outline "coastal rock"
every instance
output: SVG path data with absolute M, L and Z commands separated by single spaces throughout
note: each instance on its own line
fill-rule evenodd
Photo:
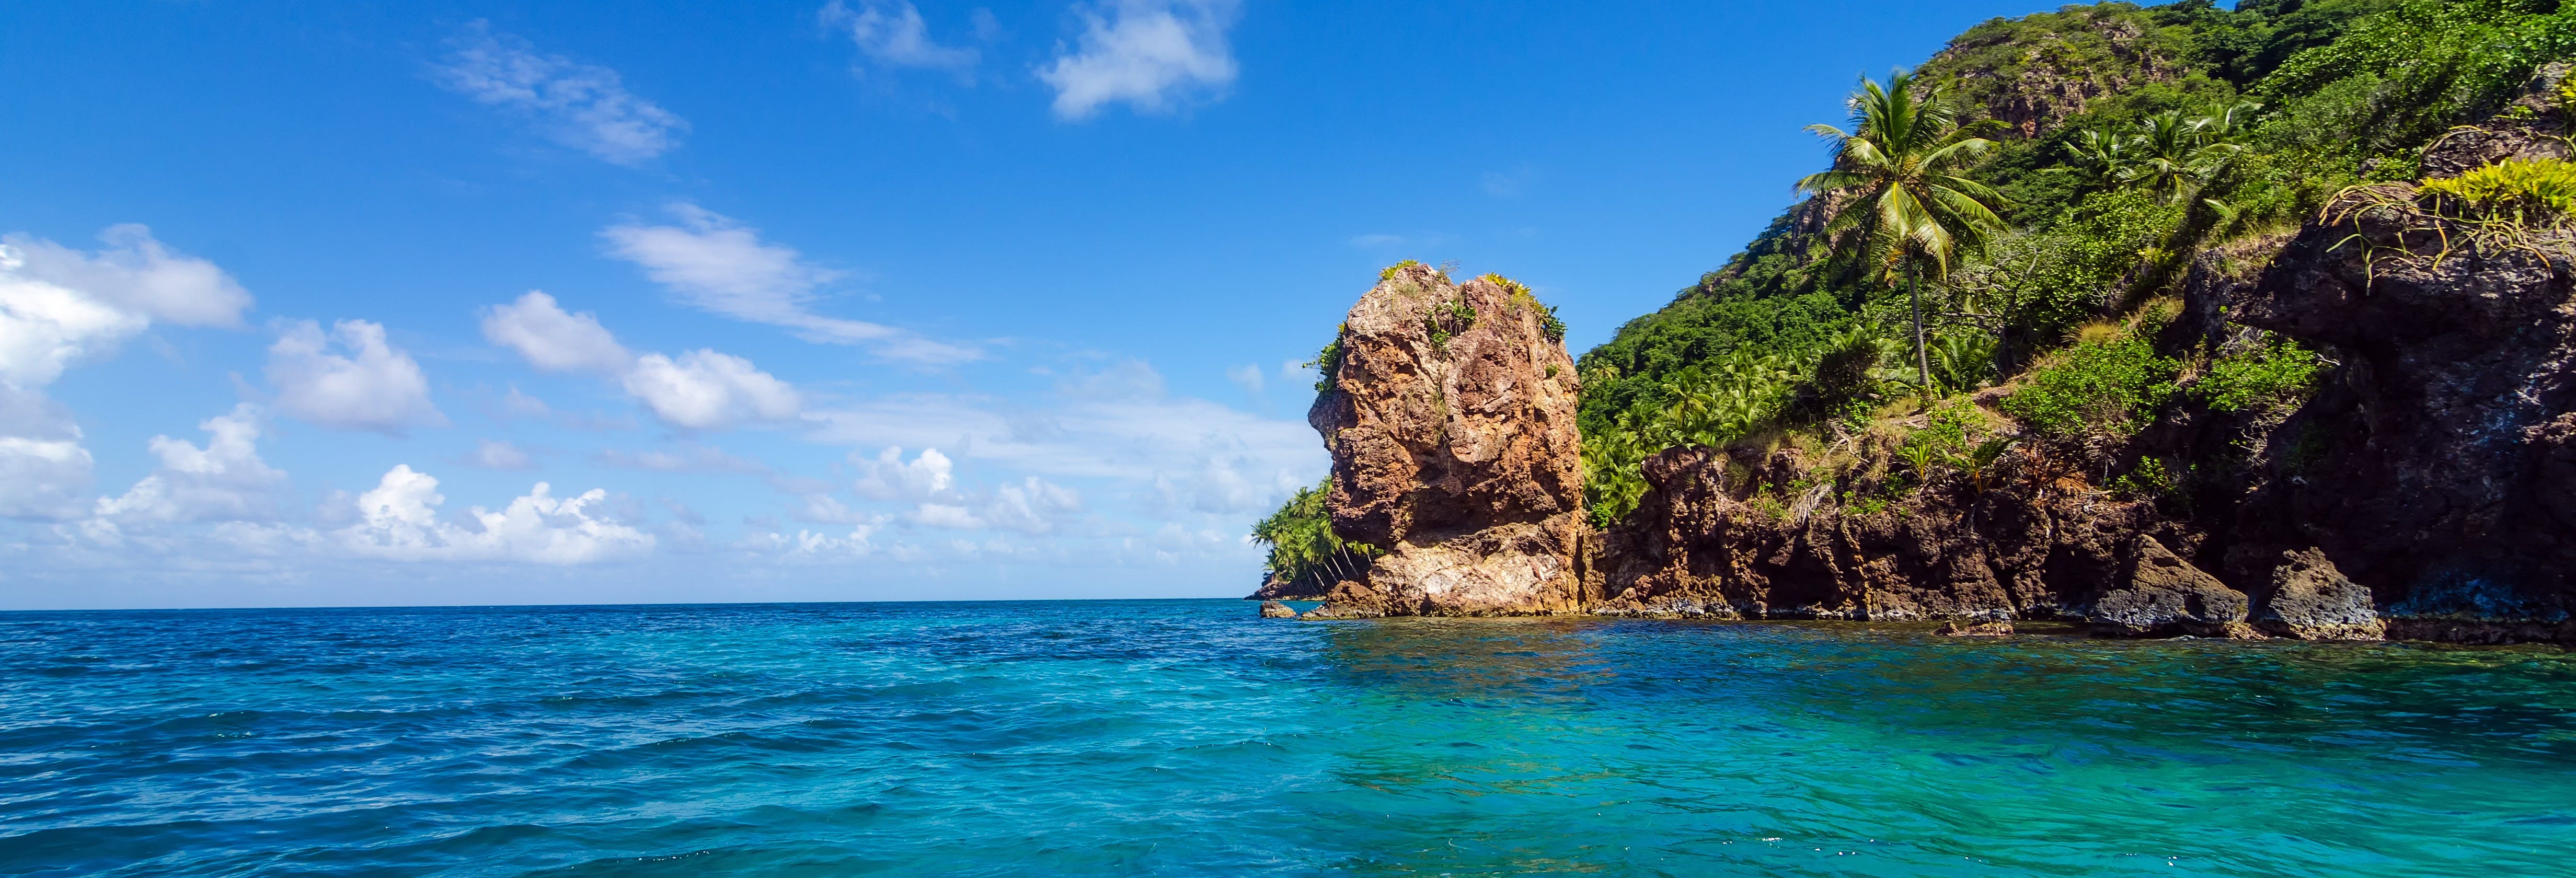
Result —
M 1294 609 L 1281 602 L 1273 600 L 1263 602 L 1259 608 L 1259 617 L 1267 619 L 1274 618 L 1295 618 L 1299 615 Z
M 1943 624 L 1935 633 L 1942 636 L 1973 637 L 2005 637 L 2013 635 L 2015 631 L 2013 624 L 2009 621 L 1954 621 Z
M 2148 503 L 2118 500 L 2057 477 L 2045 461 L 2027 452 L 2010 453 L 1998 462 L 1982 486 L 1952 477 L 1907 493 L 1886 509 L 1868 510 L 1831 502 L 1800 453 L 1789 448 L 1758 456 L 1750 451 L 1685 447 L 1659 452 L 1643 465 L 1647 489 L 1636 512 L 1604 535 L 1598 569 L 1608 598 L 1592 610 L 1601 614 L 1879 620 L 2051 618 L 2076 614 L 2121 574 L 2125 551 L 2139 533 L 2154 531 L 2188 539 Z
M 2138 637 L 2182 635 L 2250 638 L 2260 636 L 2246 623 L 2250 602 L 2248 596 L 2180 558 L 2152 537 L 2139 536 L 2125 585 L 2096 599 L 2087 621 L 2096 636 Z
M 2311 549 L 2283 552 L 2271 576 L 2271 590 L 2254 620 L 2258 628 L 2273 635 L 2309 640 L 2381 640 L 2387 625 L 2378 615 L 2369 590 L 2344 576 L 2320 549 Z
M 2229 310 L 2236 322 L 2286 335 L 2321 351 L 2335 365 L 2311 400 L 2263 439 L 2268 452 L 2229 520 L 2212 521 L 2245 549 L 2229 551 L 2231 581 L 2268 584 L 2282 550 L 2314 547 L 2333 560 L 2337 575 L 2366 587 L 2391 636 L 2484 642 L 2520 639 L 2575 641 L 2576 578 L 2576 323 L 2576 233 L 2543 227 L 2511 241 L 2420 209 L 2410 188 L 2399 186 L 2349 191 L 2303 232 Z M 2495 143 L 2551 133 L 2502 119 L 2444 139 L 2426 152 L 2426 168 L 2465 168 L 2501 155 Z M 2336 596 L 2333 606 L 2352 611 L 2354 600 Z
M 1363 581 L 1338 584 L 1326 598 L 1325 618 L 1373 615 L 1522 615 L 1578 611 L 1584 602 L 1580 565 L 1589 528 L 1581 519 L 1580 441 L 1575 424 L 1577 372 L 1541 305 L 1517 284 L 1487 277 L 1458 285 L 1433 268 L 1411 263 L 1392 270 L 1352 308 L 1342 329 L 1328 384 L 1308 414 L 1334 459 L 1330 503 L 1334 529 L 1342 538 L 1387 548 Z

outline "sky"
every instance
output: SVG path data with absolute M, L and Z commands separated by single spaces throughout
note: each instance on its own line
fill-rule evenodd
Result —
M 1245 531 L 1329 462 L 1305 421 L 1315 352 L 1382 266 L 1407 258 L 1514 276 L 1560 309 L 1577 355 L 1721 264 L 1792 199 L 1789 183 L 1826 159 L 1806 123 L 1839 121 L 1857 76 L 1917 63 L 1978 20 L 2046 9 L 2029 3 L 1283 3 L 1248 0 L 339 3 L 242 0 L 18 0 L 0 7 L 0 285 L 0 609 L 1241 596 L 1258 584 L 1262 552 Z

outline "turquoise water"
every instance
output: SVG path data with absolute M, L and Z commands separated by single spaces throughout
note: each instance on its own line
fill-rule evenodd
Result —
M 1263 622 L 1241 601 L 1172 601 L 0 614 L 0 874 L 337 876 L 1306 875 L 2568 875 L 2576 866 L 2576 658 L 2555 650 L 2034 638 L 1970 642 L 1887 626 L 1625 621 Z

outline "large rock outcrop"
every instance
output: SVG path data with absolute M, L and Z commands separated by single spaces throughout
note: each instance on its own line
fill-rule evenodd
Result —
M 1398 615 L 1528 615 L 1579 611 L 1586 603 L 1581 570 L 1589 528 L 1581 518 L 1580 441 L 1575 423 L 1577 372 L 1541 305 L 1517 284 L 1490 277 L 1456 285 L 1437 269 L 1410 264 L 1393 269 L 1351 309 L 1339 337 L 1339 362 L 1328 362 L 1328 384 L 1308 414 L 1334 459 L 1330 503 L 1334 530 L 1345 539 L 1386 548 L 1362 581 L 1336 585 L 1319 614 L 1326 617 Z
M 2233 306 L 2232 319 L 2319 346 L 2338 364 L 2317 396 L 2269 437 L 2265 472 L 2228 521 L 2211 523 L 2229 533 L 2232 576 L 2256 580 L 2283 552 L 2318 547 L 2343 578 L 2366 585 L 2398 636 L 2461 640 L 2576 640 L 2576 594 L 2576 361 L 2576 237 L 2564 230 L 2483 229 L 2420 211 L 2408 190 L 2393 188 L 2353 192 L 2328 210 L 2342 221 L 2310 227 Z M 2495 139 L 2454 137 L 2465 148 L 2483 148 Z

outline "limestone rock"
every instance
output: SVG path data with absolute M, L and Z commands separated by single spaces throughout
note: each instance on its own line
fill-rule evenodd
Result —
M 1340 358 L 1307 418 L 1323 437 L 1334 462 L 1330 502 L 1335 531 L 1344 538 L 1387 548 L 1363 583 L 1344 583 L 1327 596 L 1326 618 L 1366 615 L 1520 615 L 1577 611 L 1583 603 L 1578 565 L 1589 528 L 1581 519 L 1580 439 L 1575 424 L 1578 382 L 1574 363 L 1559 339 L 1548 338 L 1544 309 L 1519 286 L 1482 278 L 1459 285 L 1427 266 L 1409 265 L 1393 270 L 1352 308 L 1339 338 Z
M 1295 618 L 1299 615 L 1294 609 L 1283 603 L 1275 601 L 1264 601 L 1259 608 L 1259 616 L 1266 619 L 1275 618 Z
M 2148 535 L 2139 538 L 2125 586 L 2097 598 L 2088 620 L 2095 635 L 2139 637 L 2184 634 L 2199 636 L 2259 637 L 2247 623 L 2249 597 L 2185 561 Z
M 2344 576 L 2319 549 L 2312 548 L 2302 551 L 2284 551 L 2271 577 L 2272 592 L 2254 621 L 2260 629 L 2272 634 L 2308 640 L 2378 640 L 2384 638 L 2386 625 L 2378 615 L 2369 590 Z

